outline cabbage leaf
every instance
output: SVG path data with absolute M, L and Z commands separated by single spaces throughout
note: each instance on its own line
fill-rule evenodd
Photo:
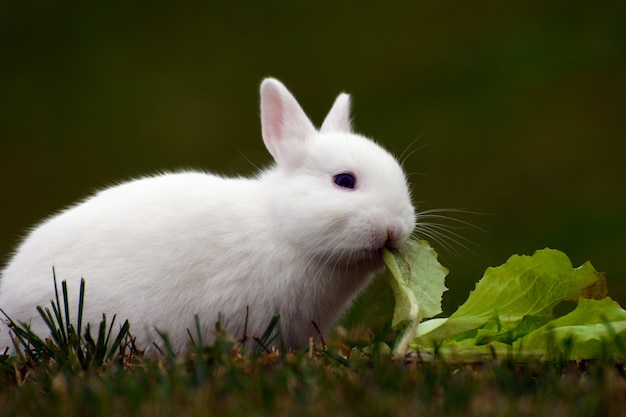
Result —
M 617 355 L 626 359 L 626 310 L 608 296 L 606 277 L 587 262 L 575 269 L 565 253 L 552 249 L 537 250 L 532 256 L 513 255 L 501 266 L 487 269 L 466 301 L 449 318 L 435 318 L 420 322 L 441 313 L 441 296 L 446 289 L 444 281 L 448 271 L 437 260 L 437 255 L 427 242 L 410 240 L 404 249 L 383 252 L 383 257 L 388 270 L 388 277 L 396 302 L 392 325 L 400 333 L 393 351 L 396 356 L 405 354 L 409 347 L 420 352 L 423 358 L 434 357 L 435 351 L 446 359 L 466 362 L 490 358 L 495 355 L 512 357 L 521 361 L 533 358 L 544 360 L 558 357 L 574 360 L 600 358 Z M 557 307 L 564 303 L 574 304 L 576 308 L 558 318 Z
M 442 312 L 442 294 L 447 290 L 444 280 L 449 271 L 438 262 L 436 251 L 425 241 L 409 240 L 402 248 L 393 250 L 383 249 L 383 259 L 387 267 L 389 281 L 395 300 L 395 307 L 392 322 L 392 329 L 401 331 L 393 350 L 393 354 L 397 356 L 404 355 L 415 336 L 419 322 L 426 318 L 432 317 Z
M 605 275 L 599 272 L 588 262 L 577 268 L 573 267 L 567 256 L 558 250 L 546 249 L 537 251 L 531 256 L 514 255 L 504 264 L 495 268 L 488 268 L 466 301 L 448 319 L 439 319 L 433 324 L 425 322 L 412 343 L 410 348 L 433 352 L 436 345 L 438 353 L 450 359 L 465 361 L 479 360 L 495 355 L 509 355 L 521 360 L 531 358 L 549 359 L 553 357 L 566 355 L 568 359 L 587 359 L 604 357 L 608 354 L 623 354 L 623 347 L 626 343 L 626 312 L 614 301 L 609 298 Z M 565 302 L 577 303 L 576 309 L 561 317 L 556 317 L 555 307 Z

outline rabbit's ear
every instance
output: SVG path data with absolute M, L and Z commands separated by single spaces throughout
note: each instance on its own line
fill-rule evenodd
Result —
M 321 133 L 336 132 L 351 132 L 352 130 L 350 115 L 350 110 L 351 100 L 349 94 L 341 93 L 336 99 L 331 109 L 325 119 L 320 130 Z
M 300 145 L 308 138 L 316 133 L 316 129 L 306 115 L 301 107 L 293 96 L 282 83 L 275 79 L 267 78 L 262 82 L 260 91 L 261 103 L 262 136 L 266 147 L 279 165 L 292 165 L 297 162 L 299 151 L 303 149 Z

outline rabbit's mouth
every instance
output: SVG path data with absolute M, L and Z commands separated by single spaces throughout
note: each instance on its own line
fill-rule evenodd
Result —
M 320 254 L 317 258 L 320 263 L 334 270 L 354 271 L 372 272 L 382 268 L 384 264 L 382 260 L 382 252 L 383 248 L 363 248 L 340 251 L 333 251 L 332 253 Z
M 374 271 L 380 269 L 384 266 L 383 257 L 383 250 L 396 250 L 404 245 L 406 239 L 395 239 L 387 238 L 389 239 L 377 241 L 374 247 L 359 249 L 348 254 L 344 254 L 344 258 L 349 261 L 347 262 L 348 266 L 360 267 Z
M 382 253 L 384 247 L 379 248 L 373 248 L 361 249 L 353 252 L 349 255 L 345 256 L 346 261 L 346 266 L 349 268 L 360 269 L 364 269 L 372 271 L 380 269 L 383 266 Z

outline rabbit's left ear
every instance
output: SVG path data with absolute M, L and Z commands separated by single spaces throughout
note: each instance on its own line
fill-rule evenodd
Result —
M 350 112 L 351 100 L 349 94 L 341 93 L 336 99 L 331 109 L 325 119 L 320 129 L 320 133 L 339 132 L 345 132 L 347 133 L 352 131 L 350 116 Z
M 287 166 L 299 164 L 304 142 L 314 136 L 317 132 L 299 104 L 294 97 L 280 81 L 272 78 L 266 78 L 261 85 L 261 111 L 262 135 L 266 147 L 279 165 Z

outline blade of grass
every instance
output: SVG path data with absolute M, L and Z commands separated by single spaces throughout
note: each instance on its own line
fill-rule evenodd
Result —
M 51 300 L 51 305 L 57 322 L 59 331 L 63 341 L 67 340 L 67 336 L 65 333 L 65 328 L 63 320 L 61 313 L 59 309 L 61 304 L 60 305 L 59 296 L 57 282 L 55 270 L 53 266 L 53 279 L 55 296 L 56 304 Z M 56 343 L 62 343 L 61 338 Z M 54 323 L 54 320 L 51 320 L 51 324 L 54 326 L 52 323 Z
M 67 335 L 69 338 L 69 331 L 71 320 L 70 322 L 69 301 L 67 286 L 67 282 L 66 281 L 62 281 L 62 286 L 63 302 L 65 317 L 65 326 L 67 331 Z M 62 327 L 62 322 L 58 324 Z
M 82 336 L 82 324 L 83 318 L 85 287 L 85 279 L 81 278 L 79 294 L 79 301 L 77 319 L 77 328 L 76 330 L 79 341 Z
M 273 316 L 261 337 L 256 337 L 252 338 L 258 343 L 257 349 L 255 349 L 254 354 L 258 355 L 264 352 L 269 353 L 271 352 L 269 348 L 270 343 L 274 341 L 280 334 L 279 321 L 280 323 L 280 315 L 278 314 Z M 278 328 L 278 330 L 275 335 L 274 330 Z

